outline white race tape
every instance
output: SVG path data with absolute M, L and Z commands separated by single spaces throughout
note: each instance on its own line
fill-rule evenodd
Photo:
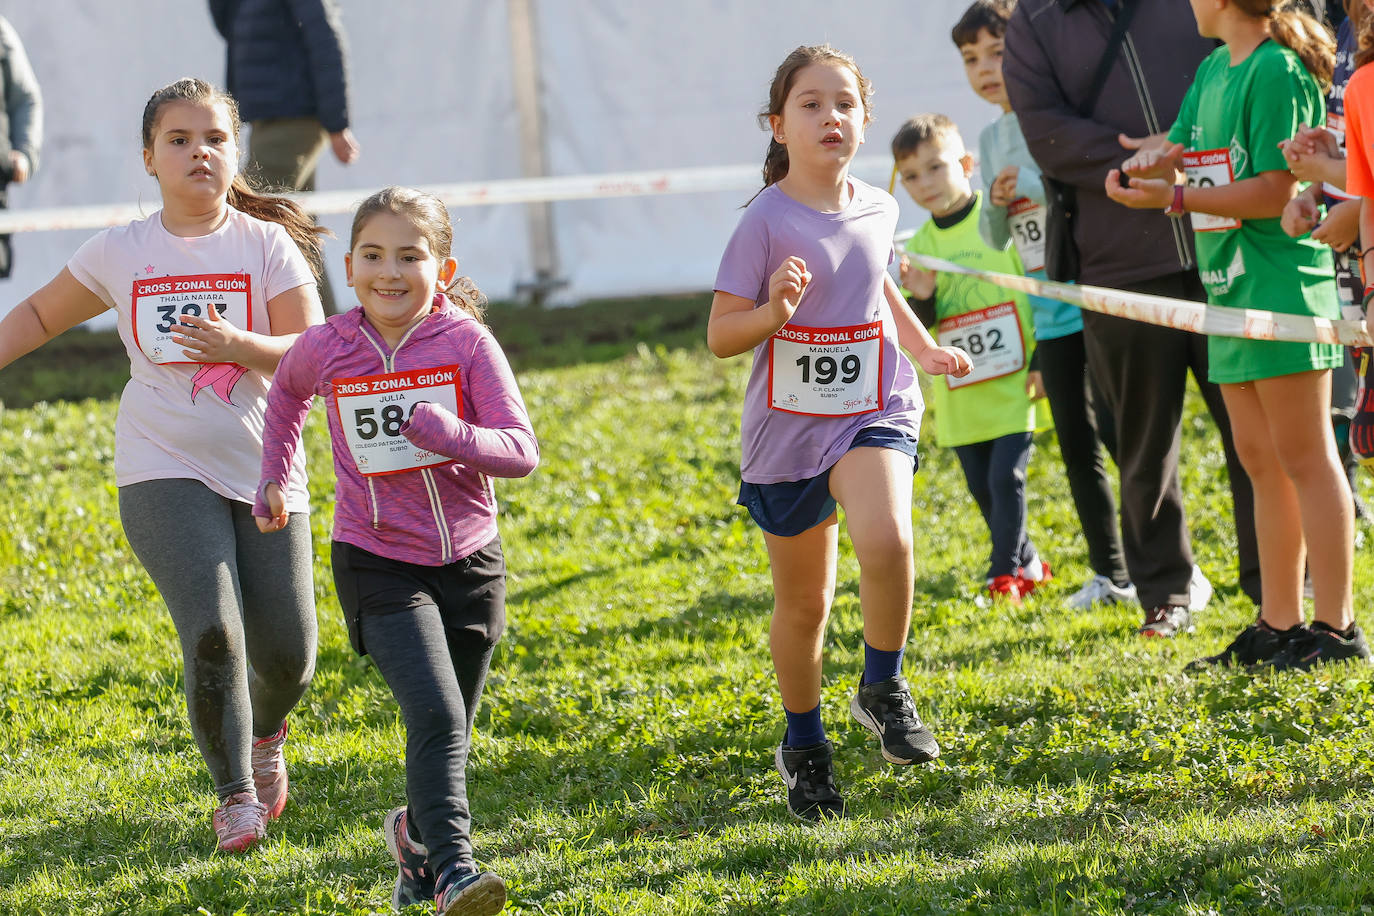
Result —
M 761 185 L 761 165 L 737 165 L 668 170 L 516 179 L 485 182 L 423 186 L 419 189 L 434 195 L 451 208 L 504 204 L 733 190 L 754 191 Z M 139 219 L 158 209 L 157 203 L 52 208 L 23 211 L 0 211 L 0 234 L 55 230 L 107 228 Z M 312 214 L 350 213 L 377 188 L 344 191 L 332 191 L 288 195 Z M 884 158 L 870 158 L 851 162 L 851 171 L 863 170 L 865 174 L 884 174 L 890 162 Z
M 1249 309 L 1234 308 L 1084 285 L 1078 285 L 968 268 L 938 258 L 905 252 L 912 261 L 929 270 L 967 274 L 1003 287 L 1034 295 L 1057 299 L 1092 311 L 1212 336 L 1226 336 L 1262 340 L 1327 343 L 1361 347 L 1374 344 L 1363 321 L 1335 320 Z

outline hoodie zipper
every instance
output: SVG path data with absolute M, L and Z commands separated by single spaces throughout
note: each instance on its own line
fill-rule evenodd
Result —
M 1122 56 L 1132 80 L 1146 123 L 1147 133 L 1153 135 L 1161 132 L 1161 127 L 1156 109 L 1149 91 L 1142 66 L 1128 29 L 1123 37 Z M 1168 220 L 1175 245 L 1177 257 L 1182 270 L 1192 269 L 1195 265 L 1189 253 L 1185 233 L 1180 220 Z M 1114 23 L 1117 14 L 1109 10 L 1108 19 Z
M 437 482 L 428 468 L 422 468 L 421 472 L 431 507 L 431 513 L 439 535 L 442 562 L 446 564 L 452 560 L 452 545 L 438 492 Z M 360 327 L 359 332 L 374 348 L 381 359 L 385 372 L 395 372 L 395 357 L 411 336 L 420 326 L 420 322 L 408 329 L 390 355 Z M 372 506 L 372 526 L 375 531 L 379 528 L 379 507 L 372 476 L 367 478 L 369 496 Z

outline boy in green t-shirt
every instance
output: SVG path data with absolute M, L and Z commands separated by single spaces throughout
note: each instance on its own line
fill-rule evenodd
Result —
M 1050 577 L 1050 567 L 1040 559 L 1027 533 L 1025 481 L 1033 431 L 1046 425 L 1038 375 L 1028 370 L 1035 345 L 1029 307 L 1025 296 L 961 274 L 937 274 L 915 267 L 903 256 L 900 271 L 906 294 L 923 322 L 935 328 L 942 344 L 962 347 L 974 360 L 973 372 L 961 379 L 937 379 L 933 385 L 938 444 L 955 450 L 971 492 L 989 528 L 992 543 L 987 578 L 991 595 L 1015 602 Z M 1014 250 L 997 251 L 986 244 L 979 234 L 981 195 L 970 186 L 973 163 L 952 120 L 934 113 L 908 120 L 892 140 L 892 152 L 903 187 L 933 217 L 907 242 L 907 250 L 972 267 L 1021 275 L 1023 268 Z

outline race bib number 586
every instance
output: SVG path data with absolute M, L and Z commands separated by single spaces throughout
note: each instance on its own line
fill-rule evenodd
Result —
M 200 275 L 170 276 L 134 281 L 132 291 L 132 323 L 136 344 L 151 362 L 159 364 L 196 362 L 185 357 L 181 347 L 171 339 L 179 335 L 176 329 L 183 315 L 205 317 L 212 304 L 221 318 L 244 330 L 252 331 L 252 307 L 251 279 L 249 274 L 206 274 Z
M 418 405 L 426 401 L 442 406 L 461 418 L 461 383 L 459 366 L 453 366 L 333 380 L 337 418 L 358 471 L 365 476 L 392 474 L 448 463 L 453 459 L 416 447 L 400 433 Z

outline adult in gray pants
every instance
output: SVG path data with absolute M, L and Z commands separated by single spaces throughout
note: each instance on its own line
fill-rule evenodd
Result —
M 1031 153 L 1045 175 L 1073 186 L 1078 197 L 1074 229 L 1083 283 L 1203 302 L 1206 294 L 1197 272 L 1190 226 L 1164 214 L 1116 207 L 1103 192 L 1106 173 L 1131 153 L 1120 141 L 1169 130 L 1200 62 L 1215 45 L 1197 34 L 1188 0 L 1020 0 L 1005 35 L 1004 77 L 1008 94 Z M 1201 335 L 1084 311 L 1084 333 L 1089 373 L 1116 421 L 1123 538 L 1127 564 L 1144 610 L 1142 635 L 1169 636 L 1192 630 L 1192 615 L 1211 588 L 1196 575 L 1178 473 L 1180 427 L 1187 375 L 1191 371 L 1222 437 L 1234 506 L 1241 588 L 1257 604 L 1261 595 L 1251 484 L 1237 458 L 1219 388 L 1207 381 L 1207 342 Z M 1079 112 L 1094 96 L 1093 78 L 1124 2 L 1137 5 L 1115 60 L 1086 115 Z

